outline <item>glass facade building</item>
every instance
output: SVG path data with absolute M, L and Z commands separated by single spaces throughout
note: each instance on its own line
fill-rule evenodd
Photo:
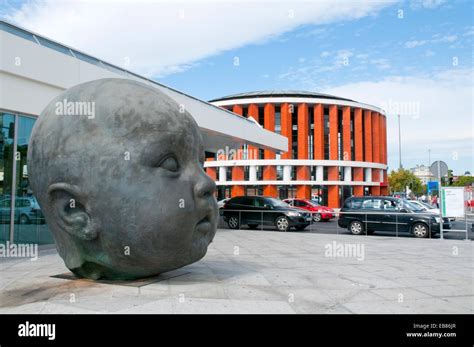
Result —
M 54 242 L 52 236 L 45 223 L 43 214 L 29 186 L 27 155 L 29 141 L 36 117 L 5 112 L 0 112 L 0 122 L 2 129 L 0 143 L 0 242 L 4 243 L 8 241 L 18 243 L 50 244 Z

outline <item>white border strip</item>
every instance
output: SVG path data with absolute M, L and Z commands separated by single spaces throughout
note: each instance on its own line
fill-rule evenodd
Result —
M 311 104 L 338 105 L 341 106 L 350 106 L 356 108 L 360 108 L 370 110 L 381 114 L 387 116 L 384 110 L 378 107 L 367 104 L 351 101 L 334 99 L 311 97 L 249 97 L 247 98 L 243 98 L 233 99 L 211 102 L 211 104 L 218 106 L 229 106 L 247 104 L 264 104 L 268 103 L 277 104 L 289 103 L 298 104 L 302 103 Z
M 356 161 L 330 160 L 308 160 L 286 159 L 262 159 L 260 160 L 225 160 L 207 161 L 204 163 L 204 167 L 218 167 L 241 166 L 286 166 L 284 165 L 293 166 L 333 166 L 350 167 L 371 168 L 387 170 L 387 165 L 379 163 Z
M 306 185 L 311 186 L 316 185 L 327 186 L 331 185 L 346 186 L 381 186 L 380 182 L 354 181 L 312 181 L 308 180 L 292 181 L 287 181 L 269 180 L 267 181 L 261 180 L 257 181 L 226 181 L 222 182 L 216 181 L 215 182 L 217 186 L 233 186 L 246 185 L 244 186 L 253 185 L 263 186 L 268 185 L 289 185 L 293 186 L 302 185 Z

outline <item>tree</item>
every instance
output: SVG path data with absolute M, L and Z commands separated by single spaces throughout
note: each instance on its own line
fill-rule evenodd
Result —
M 455 186 L 461 187 L 465 186 L 469 186 L 473 184 L 471 183 L 474 183 L 474 177 L 470 176 L 459 176 L 458 180 L 452 184 Z
M 408 186 L 415 195 L 419 195 L 423 193 L 426 189 L 419 178 L 414 175 L 411 171 L 402 168 L 397 171 L 392 170 L 388 177 L 388 182 L 392 193 L 394 192 L 405 191 L 407 186 Z

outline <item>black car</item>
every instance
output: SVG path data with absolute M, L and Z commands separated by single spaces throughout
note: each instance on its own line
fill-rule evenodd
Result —
M 310 224 L 312 219 L 311 214 L 299 209 L 294 208 L 282 201 L 271 197 L 255 196 L 239 196 L 232 198 L 225 203 L 221 210 L 225 221 L 231 229 L 238 229 L 243 224 L 247 224 L 250 228 L 254 229 L 261 225 L 274 225 L 280 231 L 287 231 L 291 226 L 299 230 L 304 230 Z
M 376 231 L 387 231 L 407 233 L 411 233 L 415 236 L 421 238 L 427 237 L 440 231 L 440 217 L 427 212 L 406 200 L 398 198 L 385 196 L 365 196 L 363 197 L 351 197 L 346 200 L 343 207 L 340 211 L 340 215 L 338 221 L 340 227 L 346 228 L 355 235 L 366 234 L 370 234 Z M 448 218 L 443 218 L 443 226 L 444 232 L 451 228 L 451 224 Z

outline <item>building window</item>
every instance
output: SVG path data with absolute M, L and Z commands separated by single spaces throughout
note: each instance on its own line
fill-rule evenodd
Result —
M 343 140 L 344 142 L 343 135 L 343 110 L 339 107 L 337 111 L 338 117 L 338 147 L 337 145 L 338 151 L 338 160 L 343 160 L 344 158 L 344 145 Z
M 311 180 L 314 180 L 312 181 L 316 180 L 316 166 L 310 166 L 310 174 Z
M 242 112 L 242 116 L 246 118 L 248 117 L 248 107 L 243 107 Z
M 258 113 L 259 111 L 258 117 L 258 121 L 260 125 L 264 126 L 264 108 L 265 107 L 262 106 L 258 107 Z
M 365 134 L 366 136 L 365 129 L 365 113 L 363 109 L 362 112 L 362 138 L 363 136 L 362 143 L 362 161 L 364 161 L 366 160 L 365 149 Z M 365 175 L 365 171 L 364 169 L 364 173 Z
M 328 191 L 327 186 L 314 185 L 311 189 L 311 198 L 321 205 L 326 206 L 327 206 L 328 198 Z
M 283 166 L 279 165 L 277 167 L 276 165 L 277 179 L 278 180 L 283 180 Z
M 354 126 L 354 110 L 352 107 L 350 110 L 350 128 L 351 146 L 351 160 L 355 160 L 355 145 Z
M 287 193 L 288 198 L 296 198 L 296 188 L 290 186 L 290 187 L 287 188 L 287 191 L 288 195 Z
M 284 200 L 282 199 L 287 199 L 289 197 L 288 194 L 288 190 L 287 186 L 278 186 L 278 191 L 279 199 Z
M 217 189 L 217 199 L 218 201 L 223 199 L 230 198 L 231 196 L 231 191 L 232 187 L 226 186 L 218 186 Z
M 297 143 L 298 138 L 298 134 L 297 127 L 298 121 L 296 109 L 293 109 L 293 112 L 291 116 L 292 118 L 292 159 L 297 159 L 298 157 L 298 141 Z
M 329 160 L 330 138 L 329 133 L 329 109 L 328 107 L 324 107 L 324 158 L 325 160 Z
M 279 106 L 275 106 L 275 131 L 277 134 L 281 134 L 281 107 Z
M 343 205 L 344 201 L 348 198 L 353 195 L 353 190 L 352 186 L 341 186 L 339 189 L 340 198 L 340 202 L 341 206 Z
M 315 201 L 321 205 L 327 206 L 327 196 L 328 198 L 327 190 L 327 186 L 314 185 L 311 189 L 311 199 Z
M 244 195 L 250 196 L 263 195 L 263 188 L 259 186 L 251 186 L 246 188 L 246 194 Z
M 257 179 L 258 181 L 262 181 L 263 179 L 263 167 L 259 166 L 256 166 L 256 173 Z

